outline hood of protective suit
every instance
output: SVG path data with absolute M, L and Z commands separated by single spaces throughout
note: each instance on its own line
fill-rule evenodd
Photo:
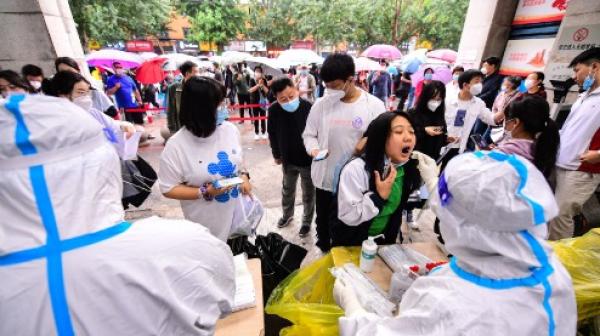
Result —
M 46 242 L 47 235 L 41 219 L 50 220 L 56 224 L 61 240 L 100 230 L 122 221 L 124 213 L 120 201 L 122 190 L 119 161 L 115 150 L 105 138 L 100 124 L 88 113 L 66 99 L 39 95 L 11 95 L 0 107 L 0 212 L 2 216 L 0 228 L 0 255 L 23 249 L 41 246 Z M 43 187 L 35 189 L 34 185 Z
M 475 275 L 495 279 L 519 278 L 531 275 L 533 269 L 543 269 L 542 272 L 551 272 L 550 268 L 545 268 L 550 248 L 545 241 L 547 233 L 547 222 L 558 214 L 558 208 L 552 192 L 544 177 L 527 159 L 514 155 L 508 155 L 498 152 L 481 151 L 458 156 L 449 163 L 438 184 L 438 191 L 432 196 L 432 206 L 440 221 L 440 230 L 446 242 L 446 248 L 455 258 L 455 262 L 463 269 Z

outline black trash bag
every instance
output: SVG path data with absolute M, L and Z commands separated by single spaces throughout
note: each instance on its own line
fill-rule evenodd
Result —
M 231 238 L 226 241 L 231 250 L 234 256 L 242 253 L 246 253 L 249 259 L 256 258 L 260 258 L 258 250 L 253 244 L 248 241 L 248 236 L 240 236 Z
M 123 184 L 123 193 L 122 202 L 124 209 L 128 208 L 130 204 L 139 207 L 148 197 L 151 193 L 151 189 L 157 179 L 157 175 L 154 169 L 144 160 L 138 155 L 136 160 L 121 160 Z

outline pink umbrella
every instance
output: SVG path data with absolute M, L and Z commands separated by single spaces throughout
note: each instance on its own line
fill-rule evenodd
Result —
M 452 80 L 452 70 L 444 65 L 440 65 L 422 64 L 417 72 L 411 76 L 412 84 L 415 88 L 419 82 L 424 79 L 424 70 L 428 68 L 434 69 L 433 80 L 438 80 L 446 84 Z
M 379 44 L 368 47 L 360 56 L 380 59 L 398 59 L 402 57 L 402 54 L 399 49 L 390 45 Z
M 428 52 L 427 55 L 429 57 L 439 59 L 453 63 L 456 61 L 457 57 L 457 52 L 453 50 L 449 49 L 439 49 Z
M 93 52 L 85 57 L 87 64 L 91 66 L 97 66 L 112 67 L 113 62 L 120 62 L 122 66 L 126 69 L 135 68 L 142 64 L 144 61 L 141 57 L 136 54 L 119 50 L 107 49 L 97 51 Z

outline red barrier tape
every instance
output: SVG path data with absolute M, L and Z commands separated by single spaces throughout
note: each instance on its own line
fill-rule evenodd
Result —
M 271 105 L 269 104 L 247 104 L 243 105 L 237 104 L 233 104 L 228 106 L 229 109 L 238 109 L 253 108 L 268 107 Z
M 130 112 L 130 113 L 152 111 L 160 111 L 165 110 L 167 109 L 163 107 L 161 108 L 137 108 L 125 109 L 125 112 Z
M 231 122 L 236 121 L 244 121 L 248 120 L 249 121 L 268 120 L 268 117 L 247 117 L 243 118 L 239 117 L 229 117 L 227 120 Z

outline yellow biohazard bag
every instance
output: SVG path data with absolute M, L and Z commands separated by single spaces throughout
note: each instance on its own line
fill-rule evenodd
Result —
M 558 257 L 567 270 L 570 274 L 572 279 L 577 303 L 578 321 L 582 321 L 591 317 L 600 316 L 600 228 L 595 228 L 583 236 L 569 239 L 565 239 L 551 243 Z
M 358 263 L 359 248 L 335 248 L 328 254 L 299 270 L 291 274 L 274 289 L 267 303 L 265 310 L 268 314 L 275 314 L 292 322 L 293 326 L 281 330 L 280 335 L 285 336 L 317 336 L 339 335 L 338 319 L 344 315 L 344 311 L 335 303 L 333 296 L 333 288 L 335 279 L 330 272 L 330 268 L 352 261 Z

